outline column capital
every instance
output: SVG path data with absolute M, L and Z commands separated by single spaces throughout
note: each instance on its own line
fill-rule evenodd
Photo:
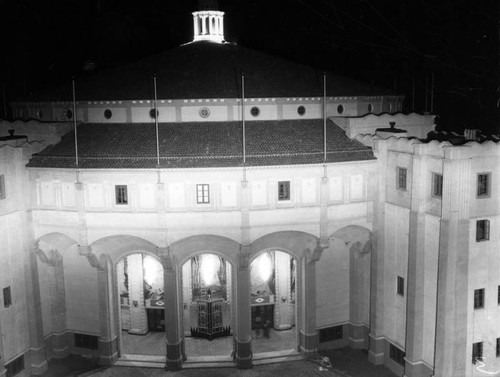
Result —
M 252 250 L 251 245 L 241 245 L 240 248 L 238 255 L 238 268 L 241 269 L 247 269 L 249 268 L 251 253 L 252 255 Z

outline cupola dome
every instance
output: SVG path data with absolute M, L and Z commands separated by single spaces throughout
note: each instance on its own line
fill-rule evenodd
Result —
M 224 12 L 219 11 L 218 8 L 217 1 L 203 0 L 205 1 L 199 1 L 198 7 L 198 11 L 193 12 L 194 41 L 211 41 L 221 43 L 224 41 L 224 35 L 223 20 Z

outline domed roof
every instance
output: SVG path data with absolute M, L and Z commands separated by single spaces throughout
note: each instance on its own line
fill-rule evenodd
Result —
M 104 70 L 85 77 L 76 78 L 76 97 L 78 101 L 87 100 L 146 100 L 154 98 L 153 75 L 157 74 L 157 95 L 159 99 L 237 98 L 241 98 L 241 73 L 245 74 L 245 97 L 252 98 L 296 97 L 318 97 L 323 95 L 323 71 L 260 52 L 229 43 L 216 43 L 205 41 L 199 41 L 186 44 L 171 50 L 116 68 Z M 378 88 L 347 78 L 327 73 L 327 96 L 354 96 L 391 94 L 387 90 Z M 33 99 L 40 101 L 72 100 L 71 82 L 66 85 L 37 93 Z

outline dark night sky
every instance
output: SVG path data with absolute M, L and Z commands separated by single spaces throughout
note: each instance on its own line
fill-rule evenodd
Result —
M 434 112 L 440 114 L 440 128 L 459 131 L 465 128 L 479 128 L 491 132 L 498 132 L 499 64 L 499 47 L 498 0 L 266 0 L 219 0 L 219 8 L 225 12 L 225 40 L 248 47 L 386 87 L 406 96 L 405 111 L 430 111 L 432 77 L 434 76 Z M 196 1 L 150 0 L 90 0 L 14 1 L 0 0 L 0 13 L 9 21 L 1 25 L 2 37 L 0 67 L 0 80 L 4 83 L 7 100 L 28 95 L 38 88 L 85 74 L 85 62 L 92 62 L 100 69 L 169 49 L 192 40 L 192 11 L 196 9 Z M 427 79 L 427 108 L 425 97 Z M 415 87 L 415 100 L 411 97 Z

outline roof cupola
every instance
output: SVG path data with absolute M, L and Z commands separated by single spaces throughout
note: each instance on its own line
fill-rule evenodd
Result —
M 217 0 L 200 0 L 198 3 L 198 10 L 192 13 L 193 15 L 194 37 L 194 41 L 198 41 L 205 40 L 220 43 L 224 42 L 224 35 L 223 20 L 224 12 L 218 11 Z

